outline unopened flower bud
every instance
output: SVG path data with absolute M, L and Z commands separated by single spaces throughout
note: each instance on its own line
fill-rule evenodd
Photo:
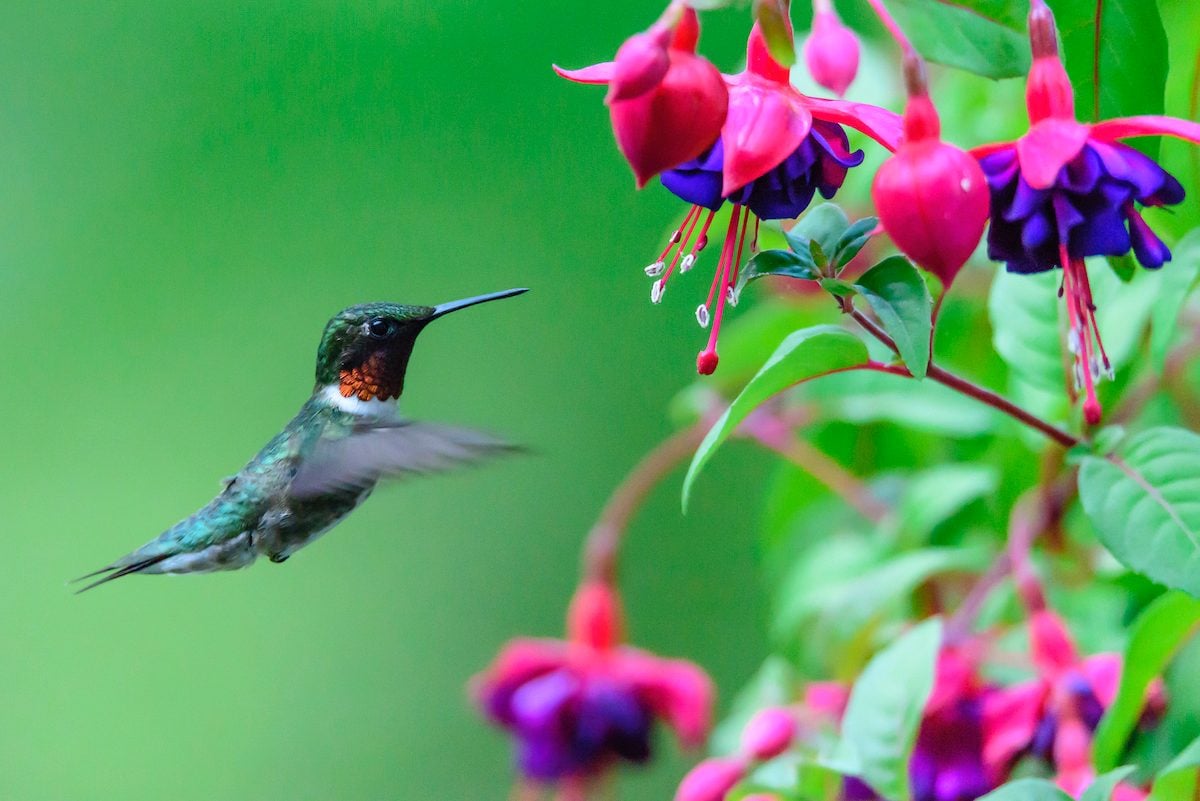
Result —
M 746 755 L 758 760 L 768 760 L 780 755 L 789 747 L 796 735 L 796 723 L 791 713 L 782 708 L 775 707 L 761 710 L 752 717 L 742 732 L 741 741 L 741 749 Z
M 839 96 L 843 96 L 855 78 L 859 64 L 860 48 L 858 39 L 852 31 L 844 25 L 833 10 L 817 10 L 814 18 L 812 30 L 803 47 L 803 55 L 809 72 L 818 84 Z
M 711 758 L 700 763 L 685 776 L 676 792 L 675 801 L 722 801 L 728 792 L 745 776 L 746 766 L 741 760 L 729 758 Z
M 662 80 L 671 64 L 667 49 L 671 36 L 670 28 L 657 23 L 645 32 L 633 35 L 622 44 L 615 55 L 612 75 L 606 99 L 608 103 L 634 98 L 652 91 Z

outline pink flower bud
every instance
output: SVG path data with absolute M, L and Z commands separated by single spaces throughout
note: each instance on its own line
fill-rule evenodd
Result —
M 746 766 L 741 760 L 729 758 L 711 758 L 700 763 L 685 776 L 676 792 L 675 801 L 722 801 L 728 792 L 745 776 Z
M 872 196 L 883 227 L 899 249 L 921 266 L 937 275 L 945 287 L 949 286 L 980 241 L 988 218 L 990 202 L 986 178 L 974 157 L 938 138 L 937 116 L 927 96 L 911 97 L 905 115 L 906 136 L 896 153 L 881 166 L 874 179 Z
M 657 24 L 643 33 L 635 34 L 624 42 L 615 55 L 612 75 L 606 100 L 610 103 L 637 97 L 653 90 L 662 80 L 671 64 L 667 49 L 672 33 L 665 25 Z
M 833 10 L 817 10 L 814 18 L 812 30 L 803 47 L 803 55 L 810 74 L 817 83 L 841 97 L 855 79 L 859 63 L 860 53 L 859 41 L 855 34 L 843 24 Z
M 571 602 L 568 612 L 568 636 L 572 642 L 586 644 L 597 650 L 607 650 L 612 648 L 621 640 L 622 630 L 620 601 L 613 588 L 605 582 L 589 581 L 580 586 Z
M 761 710 L 753 716 L 742 732 L 741 741 L 741 750 L 747 755 L 757 760 L 768 760 L 778 756 L 789 747 L 796 735 L 796 723 L 793 717 L 786 709 L 775 707 Z

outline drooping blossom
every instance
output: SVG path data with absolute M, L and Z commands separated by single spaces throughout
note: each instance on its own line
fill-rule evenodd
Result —
M 842 98 L 857 75 L 860 57 L 860 46 L 857 36 L 844 25 L 828 0 L 813 0 L 814 15 L 811 31 L 803 46 L 803 56 L 808 70 L 816 83 Z
M 716 370 L 718 332 L 727 303 L 736 303 L 735 287 L 743 255 L 755 251 L 759 220 L 795 218 L 805 210 L 817 193 L 828 199 L 841 187 L 849 168 L 862 163 L 861 151 L 850 152 L 843 124 L 862 131 L 892 150 L 899 137 L 899 119 L 894 113 L 869 105 L 808 97 L 791 86 L 788 71 L 771 56 L 759 26 L 755 25 L 749 37 L 746 71 L 727 78 L 729 89 L 728 113 L 719 139 L 703 153 L 661 173 L 663 186 L 690 205 L 681 225 L 673 232 L 665 249 L 645 271 L 653 279 L 651 301 L 660 303 L 671 275 L 690 271 L 709 242 L 709 229 L 718 210 L 728 201 L 732 207 L 707 300 L 695 310 L 700 326 L 711 329 L 708 343 L 697 359 L 698 373 L 709 374 Z M 748 252 L 745 247 L 752 220 L 754 229 Z
M 684 746 L 698 746 L 709 730 L 713 690 L 706 673 L 687 661 L 665 660 L 621 643 L 621 611 L 615 591 L 604 581 L 590 581 L 579 588 L 569 610 L 567 640 L 519 639 L 508 644 L 489 668 L 472 681 L 473 694 L 486 716 L 515 736 L 518 767 L 531 780 L 547 783 L 589 780 L 619 761 L 643 763 L 651 756 L 653 728 L 660 719 L 672 728 Z
M 1029 756 L 1042 760 L 1053 769 L 1057 783 L 1076 798 L 1096 776 L 1090 757 L 1093 734 L 1103 715 L 1116 696 L 1122 665 L 1118 654 L 1102 654 L 1086 658 L 1081 657 L 1064 622 L 1053 612 L 1041 610 L 1033 613 L 1030 619 L 1031 656 L 1038 674 L 1033 680 L 999 690 L 988 697 L 983 707 L 983 757 L 990 776 L 1004 777 L 1020 757 Z M 1161 682 L 1156 682 L 1148 691 L 1148 716 L 1152 718 L 1162 706 Z
M 554 69 L 561 76 L 577 83 L 609 85 L 606 99 L 617 144 L 633 170 L 639 188 L 663 170 L 700 155 L 717 139 L 725 119 L 729 92 L 717 68 L 696 53 L 699 36 L 699 23 L 695 10 L 675 1 L 647 31 L 632 36 L 620 47 L 613 61 L 576 70 Z
M 988 184 L 978 163 L 966 152 L 941 140 L 938 114 L 927 92 L 923 62 L 915 54 L 906 59 L 905 70 L 909 96 L 904 115 L 904 138 L 894 155 L 882 164 L 873 181 L 872 195 L 882 226 L 899 249 L 920 265 L 937 275 L 945 288 L 949 288 L 956 275 L 978 245 L 987 222 L 989 206 Z
M 983 710 L 988 697 L 996 690 L 980 678 L 973 647 L 945 647 L 939 654 L 932 693 L 926 704 L 909 768 L 910 789 L 913 801 L 974 801 L 1001 784 L 986 772 L 983 759 Z M 845 783 L 843 794 L 845 801 L 878 801 L 879 797 L 862 780 L 850 779 Z
M 798 733 L 797 722 L 792 711 L 783 707 L 767 707 L 754 714 L 742 730 L 737 753 L 730 756 L 714 757 L 702 761 L 685 776 L 676 792 L 675 801 L 722 801 L 749 772 L 755 764 L 773 759 L 784 753 L 792 744 Z
M 1131 251 L 1144 268 L 1157 269 L 1172 257 L 1169 250 L 1142 218 L 1139 207 L 1170 206 L 1184 200 L 1184 187 L 1154 161 L 1118 140 L 1136 136 L 1169 135 L 1200 143 L 1200 124 L 1163 116 L 1140 116 L 1083 124 L 1075 119 L 1073 90 L 1058 54 L 1054 16 L 1042 0 L 1033 0 L 1028 24 L 1034 58 L 1027 84 L 1026 96 L 1031 128 L 1015 142 L 984 146 L 974 151 L 989 181 L 992 204 L 988 249 L 990 258 L 1004 262 L 1010 272 L 1033 273 L 1061 267 L 1069 322 L 1069 346 L 1075 358 L 1075 385 L 1084 392 L 1084 417 L 1096 425 L 1103 414 L 1094 389 L 1098 378 L 1112 370 L 1096 325 L 1095 310 L 1084 259 L 1091 256 L 1121 256 Z

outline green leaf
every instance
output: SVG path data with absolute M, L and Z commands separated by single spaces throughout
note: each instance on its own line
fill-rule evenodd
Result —
M 1094 766 L 1101 771 L 1112 769 L 1121 758 L 1127 740 L 1141 716 L 1147 687 L 1165 668 L 1174 655 L 1200 624 L 1200 602 L 1179 592 L 1170 592 L 1158 598 L 1141 613 L 1133 625 L 1123 659 L 1124 665 L 1116 698 L 1103 717 L 1096 732 L 1092 750 Z
M 867 349 L 860 339 L 835 326 L 817 326 L 793 332 L 785 339 L 707 434 L 694 456 L 684 480 L 682 497 L 685 510 L 694 480 L 716 450 L 748 415 L 763 402 L 785 388 L 826 374 L 863 365 L 868 361 Z
M 1053 11 L 1061 34 L 1065 66 L 1075 89 L 1077 115 L 1080 120 L 1095 120 L 1143 114 L 1162 114 L 1164 109 L 1164 96 L 1168 67 L 1167 40 L 1156 2 L 1142 0 L 1047 0 Z
M 1084 458 L 1078 479 L 1082 504 L 1105 546 L 1127 567 L 1171 588 L 1182 590 L 1200 597 L 1200 435 L 1181 429 L 1158 427 L 1129 439 L 1109 458 L 1093 457 Z
M 1066 379 L 1059 329 L 1058 275 L 1053 271 L 1032 275 L 1023 275 L 1000 271 L 995 276 L 989 298 L 989 313 L 993 328 L 993 345 L 1001 357 L 1022 382 L 1035 388 L 1063 395 Z
M 1115 275 L 1124 283 L 1129 283 L 1135 275 L 1139 266 L 1131 252 L 1121 256 L 1110 256 L 1106 257 L 1107 262 Z
M 851 226 L 848 218 L 838 205 L 831 203 L 824 203 L 811 209 L 788 231 L 784 231 L 784 236 L 793 250 L 799 253 L 814 253 L 815 243 L 815 253 L 823 256 L 836 253 L 839 242 Z M 818 267 L 825 266 L 825 258 L 815 258 Z
M 920 272 L 903 256 L 892 256 L 876 264 L 859 278 L 856 288 L 866 299 L 894 341 L 909 372 L 916 378 L 923 378 L 927 372 L 930 355 L 932 300 Z
M 920 585 L 932 576 L 951 571 L 975 572 L 986 568 L 990 555 L 982 549 L 960 548 L 926 548 L 896 555 L 873 567 L 859 570 L 845 580 L 830 582 L 810 581 L 803 584 L 789 582 L 789 591 L 773 622 L 774 634 L 778 641 L 785 643 L 798 631 L 805 630 L 809 621 L 816 616 L 836 623 L 839 631 L 855 632 L 897 600 L 908 596 Z
M 855 286 L 839 279 L 833 278 L 824 278 L 819 281 L 821 287 L 836 297 L 852 297 L 856 292 Z
M 839 269 L 847 264 L 857 255 L 870 239 L 871 233 L 878 226 L 878 217 L 867 217 L 858 220 L 851 224 L 837 240 L 832 258 L 834 265 Z
M 737 290 L 738 294 L 750 282 L 766 276 L 777 276 L 808 280 L 816 280 L 820 278 L 820 274 L 810 254 L 806 251 L 796 252 L 780 250 L 766 250 L 755 255 L 740 272 Z
M 1049 781 L 1041 779 L 1024 778 L 1011 782 L 982 797 L 979 801 L 1071 801 L 1071 797 Z
M 1194 287 L 1200 274 L 1200 229 L 1194 229 L 1173 248 L 1173 260 L 1162 268 L 1160 275 L 1162 283 L 1159 295 L 1151 313 L 1151 334 L 1150 347 L 1152 362 L 1157 372 L 1163 370 L 1167 354 L 1176 335 L 1178 317 L 1190 292 Z
M 1158 774 L 1155 780 L 1149 801 L 1178 801 L 1178 799 L 1194 799 L 1198 785 L 1197 769 L 1200 765 L 1200 736 L 1194 740 L 1163 769 Z
M 999 480 L 998 472 L 993 466 L 978 464 L 949 464 L 932 468 L 916 475 L 906 488 L 898 506 L 898 525 L 908 541 L 923 541 L 939 525 L 960 511 L 970 503 L 995 491 Z
M 1134 771 L 1133 766 L 1124 766 L 1107 772 L 1095 778 L 1080 797 L 1080 801 L 1111 801 L 1112 794 L 1117 785 Z
M 842 723 L 842 737 L 834 757 L 835 762 L 861 778 L 889 801 L 906 801 L 910 796 L 908 766 L 925 705 L 932 690 L 937 656 L 941 641 L 941 620 L 934 618 L 920 624 L 872 658 L 853 687 Z
M 992 79 L 1023 77 L 1030 67 L 1029 47 L 1024 32 L 1024 11 L 1029 5 L 1003 0 L 968 0 L 949 3 L 939 0 L 892 0 L 888 6 L 919 52 L 928 60 L 965 70 Z

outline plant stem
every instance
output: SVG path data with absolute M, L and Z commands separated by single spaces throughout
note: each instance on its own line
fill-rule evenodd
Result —
M 874 497 L 864 483 L 834 459 L 805 440 L 790 435 L 787 442 L 779 442 L 758 438 L 758 442 L 768 449 L 778 454 L 811 475 L 865 518 L 875 524 L 881 523 L 888 515 L 888 508 Z
M 1080 440 L 1068 432 L 1044 420 L 1016 405 L 994 392 L 971 382 L 931 363 L 927 371 L 927 377 L 962 394 L 969 396 L 1006 414 L 1034 429 L 1066 448 L 1070 448 L 1080 444 Z M 898 353 L 898 349 L 893 339 L 872 320 L 860 311 L 851 307 L 849 313 L 860 326 L 894 352 Z M 902 372 L 911 375 L 908 370 Z
M 631 520 L 654 487 L 698 447 L 708 429 L 703 421 L 668 437 L 648 453 L 643 458 L 615 489 L 588 535 L 583 554 L 585 578 L 612 583 L 615 576 L 617 557 L 621 539 Z

